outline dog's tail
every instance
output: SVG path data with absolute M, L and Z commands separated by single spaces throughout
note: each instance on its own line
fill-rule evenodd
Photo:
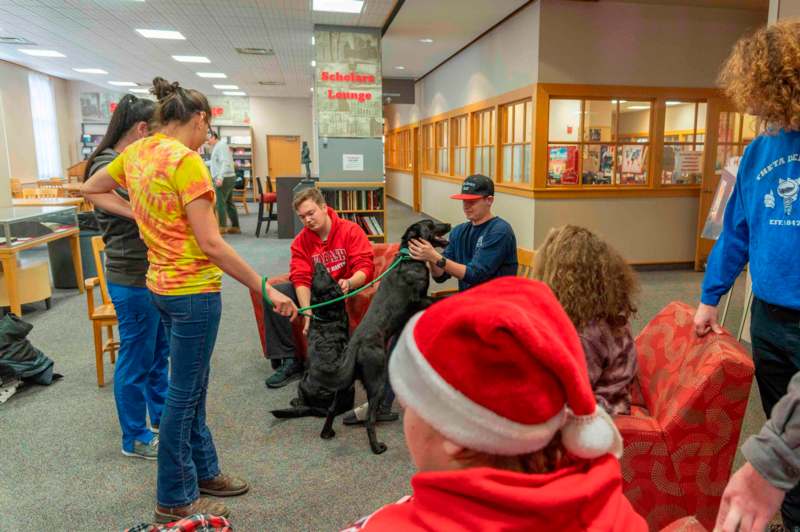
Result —
M 325 417 L 327 413 L 326 409 L 308 406 L 298 406 L 289 408 L 273 410 L 270 412 L 276 419 L 292 419 L 306 417 Z

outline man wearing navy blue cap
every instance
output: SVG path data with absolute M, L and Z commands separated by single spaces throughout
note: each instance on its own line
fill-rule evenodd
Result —
M 462 185 L 461 193 L 452 195 L 451 199 L 461 200 L 464 213 L 468 221 L 453 228 L 450 234 L 448 245 L 441 254 L 428 242 L 421 240 L 413 240 L 409 246 L 410 255 L 413 259 L 428 261 L 435 282 L 443 282 L 452 276 L 458 279 L 459 290 L 463 290 L 497 277 L 508 275 L 516 275 L 518 265 L 517 258 L 516 239 L 511 225 L 501 218 L 492 214 L 491 210 L 494 199 L 494 185 L 491 179 L 483 175 L 477 174 L 466 178 Z

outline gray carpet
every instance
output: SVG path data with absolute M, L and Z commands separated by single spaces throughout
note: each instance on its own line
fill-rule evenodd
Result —
M 224 471 L 247 478 L 253 487 L 247 495 L 227 500 L 236 530 L 333 530 L 407 493 L 413 468 L 403 443 L 402 423 L 379 425 L 379 434 L 390 449 L 381 456 L 371 455 L 363 428 L 346 428 L 336 423 L 337 438 L 325 442 L 318 437 L 322 423 L 318 418 L 277 422 L 268 413 L 270 409 L 287 406 L 294 393 L 294 385 L 275 391 L 267 390 L 262 381 L 272 372 L 261 351 L 249 296 L 244 288 L 227 277 L 223 284 L 223 317 L 213 361 L 207 413 Z M 111 383 L 113 368 L 106 360 L 106 387 L 97 388 L 90 325 L 86 317 L 86 297 L 70 290 L 55 292 L 51 311 L 43 311 L 43 305 L 26 306 L 24 318 L 35 326 L 29 339 L 56 361 L 56 370 L 66 377 L 51 387 L 29 387 L 0 406 L 0 451 L 4 454 L 0 474 L 0 530 L 119 530 L 151 518 L 155 494 L 155 463 L 122 456 Z M 689 271 L 641 272 L 640 313 L 634 324 L 635 333 L 671 299 L 696 304 L 702 275 Z M 273 276 L 287 270 L 290 241 L 277 239 L 274 223 L 269 235 L 254 239 L 255 216 L 252 212 L 241 219 L 245 234 L 226 238 L 259 272 Z M 394 201 L 389 208 L 389 236 L 394 240 L 418 216 Z M 744 434 L 755 431 L 763 420 L 757 398 L 749 407 Z M 737 302 L 728 323 L 738 323 L 741 303 Z

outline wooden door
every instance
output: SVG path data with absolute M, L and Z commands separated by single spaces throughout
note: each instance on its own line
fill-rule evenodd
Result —
M 421 167 L 420 146 L 421 144 L 419 136 L 419 127 L 414 127 L 412 130 L 412 136 L 413 148 L 412 152 L 413 162 L 413 210 L 416 212 L 421 212 L 421 177 L 420 173 Z
M 282 176 L 300 176 L 305 174 L 301 171 L 301 144 L 299 136 L 272 135 L 267 135 L 267 145 L 268 173 L 273 185 L 273 190 L 277 190 L 275 186 L 275 178 Z

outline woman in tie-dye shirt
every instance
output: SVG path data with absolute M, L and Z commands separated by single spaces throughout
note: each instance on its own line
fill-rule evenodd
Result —
M 155 118 L 160 132 L 133 143 L 108 166 L 91 177 L 83 187 L 84 194 L 96 205 L 110 212 L 135 219 L 148 250 L 149 268 L 146 281 L 167 328 L 170 344 L 171 377 L 165 409 L 161 419 L 158 467 L 156 521 L 166 523 L 198 512 L 226 516 L 230 513 L 224 504 L 199 497 L 200 493 L 218 496 L 240 495 L 249 489 L 245 481 L 221 473 L 213 440 L 205 421 L 205 406 L 211 356 L 216 338 L 221 312 L 221 276 L 223 270 L 252 290 L 261 291 L 261 277 L 221 238 L 213 212 L 214 190 L 205 165 L 196 150 L 205 142 L 211 114 L 207 99 L 200 92 L 155 78 L 153 92 L 158 98 Z M 270 297 L 281 315 L 295 317 L 296 308 L 290 299 L 271 288 Z M 110 191 L 121 185 L 129 191 L 130 204 Z

